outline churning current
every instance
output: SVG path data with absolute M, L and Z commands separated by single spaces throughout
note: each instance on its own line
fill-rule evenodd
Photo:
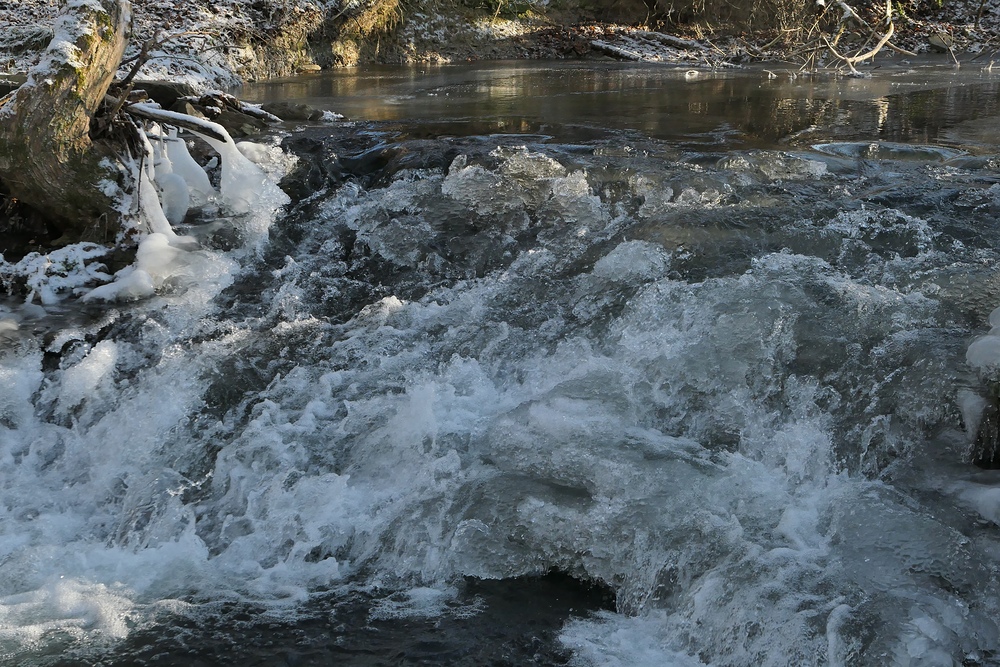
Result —
M 260 87 L 255 94 L 327 101 L 354 121 L 286 128 L 278 141 L 298 160 L 284 184 L 294 201 L 272 221 L 265 242 L 232 232 L 234 220 L 197 215 L 186 228 L 204 247 L 176 258 L 155 297 L 119 304 L 0 305 L 0 608 L 0 655 L 5 664 L 368 664 L 775 665 L 996 665 L 1000 659 L 1000 477 L 986 443 L 996 442 L 997 359 L 968 352 L 1000 303 L 1000 149 L 995 75 L 893 67 L 868 80 L 758 72 L 693 72 L 629 66 L 518 65 L 344 74 L 314 80 L 330 90 Z

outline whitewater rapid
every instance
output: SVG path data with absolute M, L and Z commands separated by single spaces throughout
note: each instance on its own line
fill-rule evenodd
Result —
M 564 626 L 558 640 L 574 665 L 989 665 L 997 650 L 998 479 L 970 466 L 970 405 L 989 392 L 964 355 L 998 301 L 994 163 L 962 153 L 895 146 L 881 157 L 862 143 L 694 155 L 658 143 L 562 145 L 544 138 L 508 136 L 402 143 L 403 154 L 425 155 L 414 166 L 328 183 L 275 219 L 260 254 L 208 246 L 148 300 L 95 307 L 71 322 L 8 302 L 0 364 L 0 652 L 10 664 L 41 664 L 52 655 L 99 656 L 133 633 L 222 602 L 257 604 L 275 619 L 294 619 L 308 603 L 363 591 L 375 597 L 372 619 L 479 613 L 454 602 L 462 578 L 506 579 L 556 570 L 612 589 L 617 610 L 578 616 Z M 327 159 L 340 160 L 348 149 L 330 140 Z

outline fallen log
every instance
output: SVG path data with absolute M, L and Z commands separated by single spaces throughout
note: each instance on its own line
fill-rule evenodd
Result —
M 125 151 L 126 138 L 109 131 L 110 125 L 94 122 L 124 55 L 131 15 L 129 0 L 69 0 L 54 28 L 54 34 L 39 65 L 32 69 L 26 82 L 0 103 L 0 178 L 10 196 L 40 213 L 62 235 L 59 244 L 82 240 L 105 242 L 114 240 L 122 228 L 121 193 L 131 188 L 130 174 L 117 157 Z

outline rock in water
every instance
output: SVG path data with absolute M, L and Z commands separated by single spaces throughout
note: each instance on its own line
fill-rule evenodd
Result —
M 323 118 L 324 112 L 321 110 L 306 104 L 301 104 L 285 102 L 270 102 L 262 105 L 261 108 L 265 111 L 285 121 L 315 121 Z

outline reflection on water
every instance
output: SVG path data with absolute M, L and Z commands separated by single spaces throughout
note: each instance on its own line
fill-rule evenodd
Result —
M 772 70 L 770 75 L 755 70 L 695 71 L 655 65 L 533 62 L 448 66 L 376 67 L 333 71 L 317 76 L 252 84 L 242 92 L 248 100 L 292 99 L 335 110 L 354 120 L 390 121 L 413 120 L 432 125 L 431 134 L 528 133 L 574 134 L 587 140 L 596 132 L 630 130 L 659 139 L 765 148 L 782 143 L 808 143 L 817 139 L 875 139 L 912 142 L 935 142 L 947 126 L 1000 114 L 1000 80 L 992 73 L 939 66 L 915 68 L 896 66 L 870 79 L 843 78 L 827 73 L 812 75 L 791 70 Z

